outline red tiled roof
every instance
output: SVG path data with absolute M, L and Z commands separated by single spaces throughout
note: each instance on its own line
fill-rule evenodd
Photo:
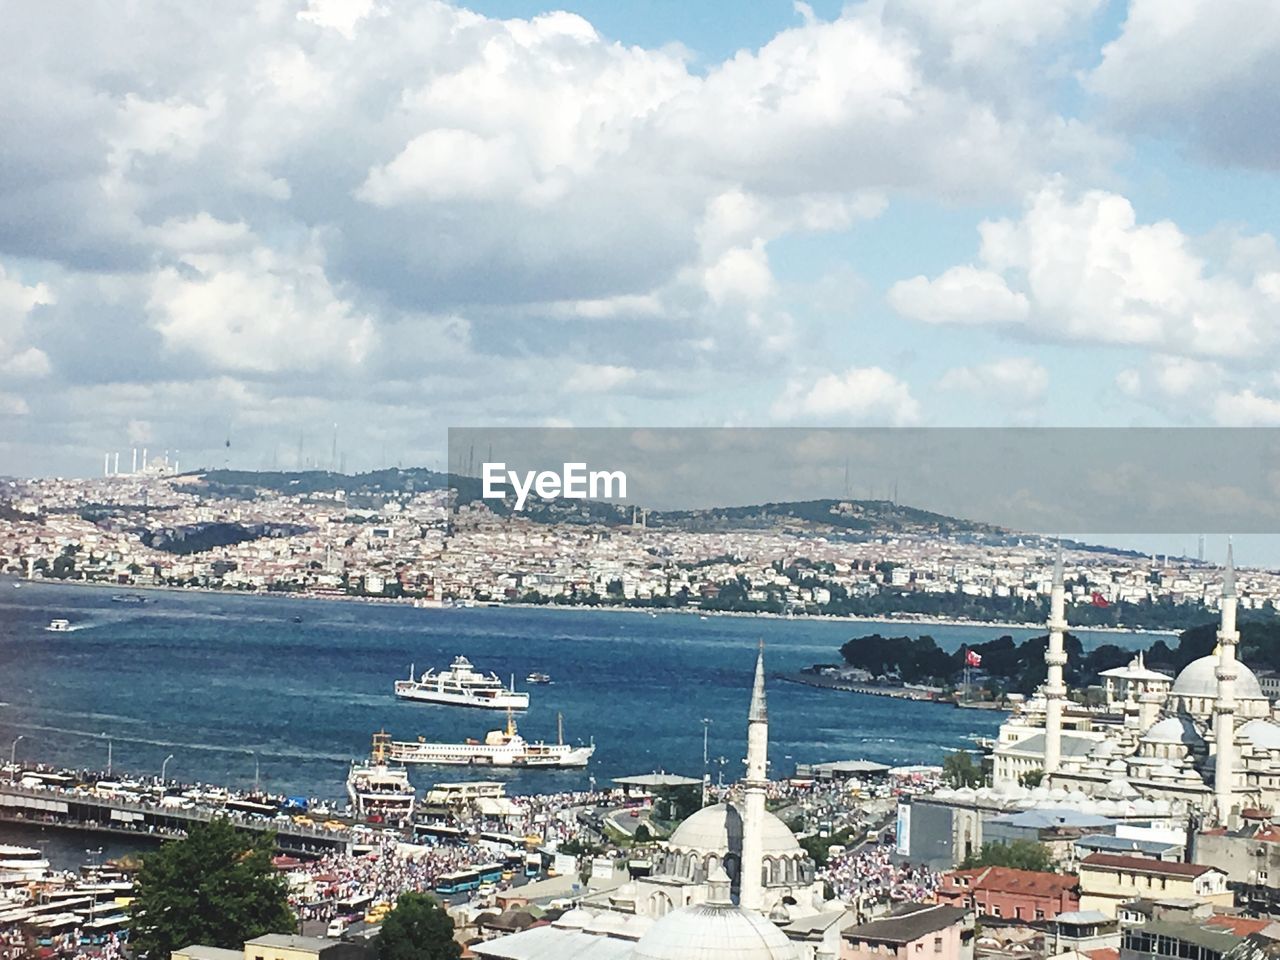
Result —
M 1271 825 L 1259 830 L 1258 832 L 1254 834 L 1253 839 L 1266 842 L 1280 842 L 1280 827 Z
M 1090 867 L 1104 869 L 1124 870 L 1159 875 L 1189 877 L 1197 877 L 1217 868 L 1204 865 L 1159 860 L 1115 854 L 1093 853 L 1081 861 L 1082 868 Z
M 1268 919 L 1261 919 L 1218 914 L 1209 918 L 1207 923 L 1214 926 L 1224 927 L 1237 936 L 1245 937 L 1258 933 L 1275 922 Z
M 1073 874 L 1057 874 L 996 866 L 954 871 L 944 876 L 944 880 L 959 877 L 968 877 L 972 881 L 964 890 L 1008 893 L 1015 892 L 1046 896 L 1059 896 L 1077 886 L 1079 878 Z
M 1118 960 L 1119 954 L 1119 949 L 1115 947 L 1107 947 L 1083 952 L 1092 960 Z

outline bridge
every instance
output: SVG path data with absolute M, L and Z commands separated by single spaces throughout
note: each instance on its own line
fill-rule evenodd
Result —
M 219 808 L 201 807 L 172 807 L 93 794 L 73 789 L 34 788 L 15 784 L 0 784 L 0 821 L 70 829 L 94 833 L 161 838 L 183 837 L 193 823 L 225 819 L 241 830 L 258 833 L 275 831 L 277 848 L 282 852 L 310 858 L 333 852 L 350 852 L 352 844 L 351 829 L 336 830 L 300 824 L 290 819 L 245 815 Z

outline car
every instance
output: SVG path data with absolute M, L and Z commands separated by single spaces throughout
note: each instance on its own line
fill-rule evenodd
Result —
M 331 938 L 340 938 L 346 931 L 350 923 L 344 918 L 339 917 L 332 920 L 328 925 L 325 936 Z

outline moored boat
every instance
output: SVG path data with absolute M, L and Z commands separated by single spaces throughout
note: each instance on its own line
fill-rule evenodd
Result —
M 527 675 L 526 682 L 530 684 L 548 684 L 552 682 L 552 678 L 549 674 L 539 671 L 535 671 Z
M 551 769 L 585 767 L 594 753 L 594 744 L 570 745 L 563 742 L 562 727 L 557 743 L 529 742 L 519 735 L 513 716 L 509 713 L 505 730 L 490 731 L 483 741 L 469 740 L 464 743 L 430 743 L 421 738 L 417 741 L 392 741 L 387 749 L 390 759 L 404 763 L 459 766 L 464 765 Z
M 391 736 L 383 730 L 373 736 L 373 747 L 370 760 L 365 763 L 353 763 L 347 779 L 347 791 L 355 814 L 361 819 L 372 822 L 403 823 L 411 819 L 416 805 L 416 792 L 404 767 L 391 767 L 389 751 Z

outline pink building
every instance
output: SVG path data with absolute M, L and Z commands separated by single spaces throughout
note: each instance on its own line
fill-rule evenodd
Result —
M 896 908 L 886 915 L 866 923 L 846 929 L 842 934 L 841 960 L 973 960 L 974 916 L 968 909 L 938 904 L 922 903 L 909 903 Z

